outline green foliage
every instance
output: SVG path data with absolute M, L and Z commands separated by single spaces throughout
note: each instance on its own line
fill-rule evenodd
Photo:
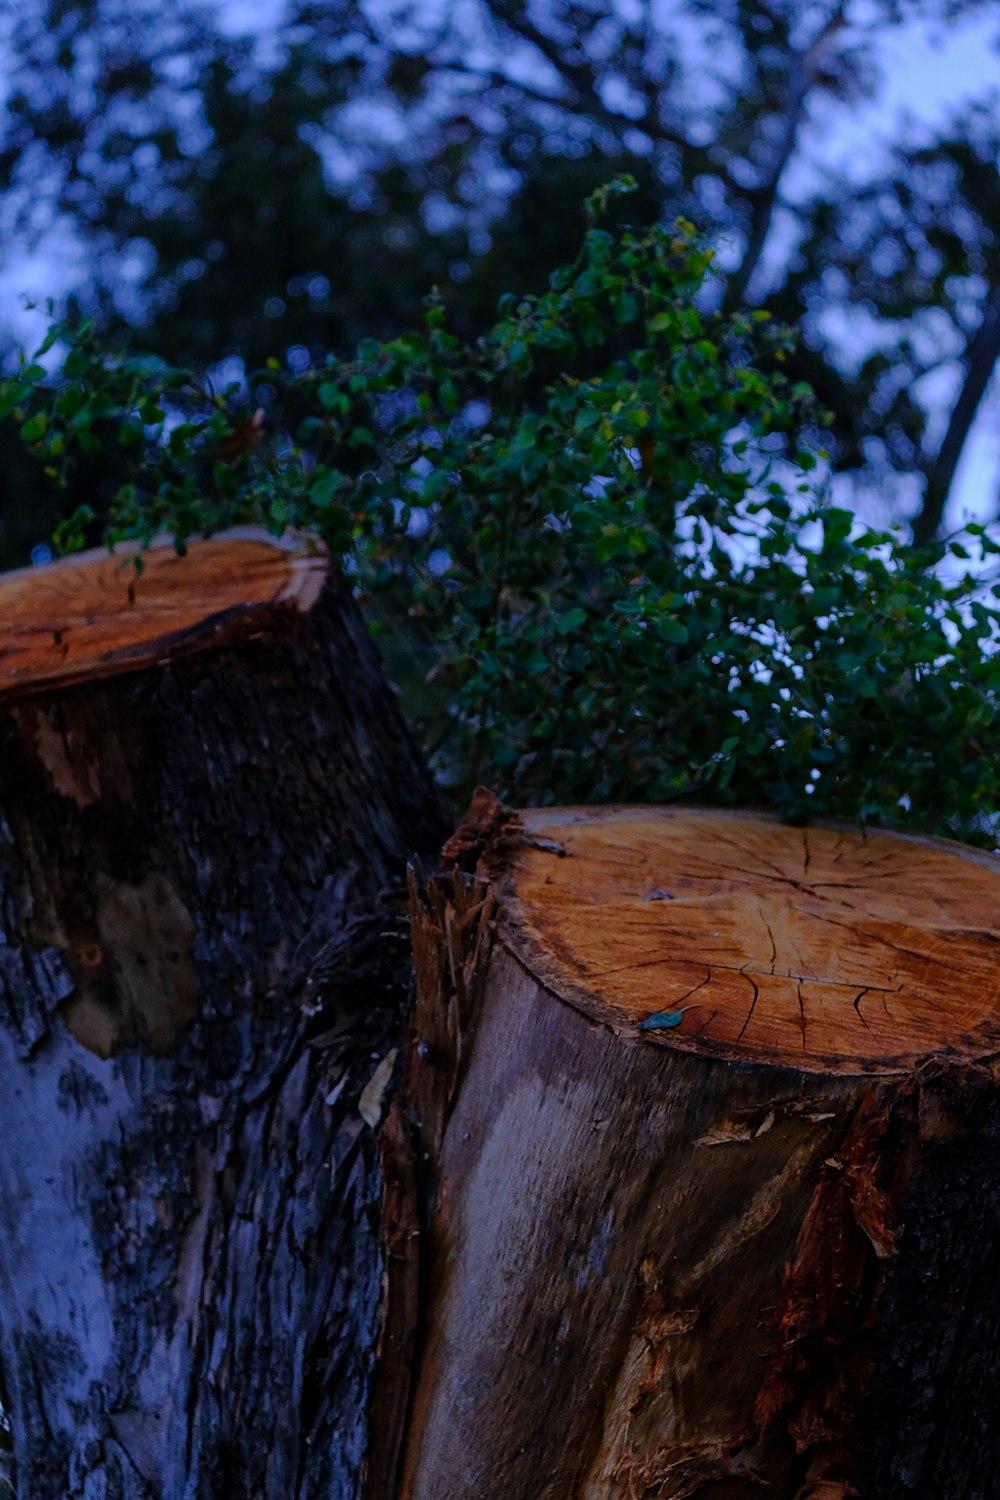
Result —
M 215 393 L 204 381 L 156 361 L 107 357 L 86 329 L 52 334 L 69 345 L 60 379 L 45 379 L 37 356 L 0 387 L 0 405 L 54 475 L 112 434 L 130 469 L 102 523 L 110 541 L 172 531 L 178 539 L 247 520 L 317 529 L 344 559 L 441 776 L 459 790 L 482 778 L 518 802 L 695 800 L 772 807 L 793 821 L 821 815 L 991 842 L 1000 805 L 998 612 L 987 587 L 966 573 L 974 553 L 1000 552 L 984 531 L 918 554 L 821 499 L 815 444 L 817 416 L 807 387 L 778 375 L 791 340 L 765 317 L 711 312 L 711 255 L 688 224 L 612 235 L 601 222 L 609 199 L 631 185 L 621 179 L 590 199 L 591 224 L 575 264 L 556 271 L 543 295 L 504 298 L 493 330 L 471 347 L 455 336 L 440 299 L 429 299 L 422 328 L 385 343 L 363 342 L 355 359 L 295 378 L 272 361 L 243 388 Z M 63 523 L 60 545 L 78 545 L 96 522 L 85 510 Z M 946 555 L 962 576 L 945 580 Z
M 836 171 L 828 145 L 869 108 L 887 63 L 933 22 L 942 36 L 976 24 L 988 48 L 983 0 L 871 0 L 866 6 L 804 5 L 788 0 L 681 0 L 674 6 L 513 5 L 507 0 L 470 0 L 427 24 L 418 7 L 291 0 L 271 27 L 258 15 L 251 24 L 262 44 L 233 35 L 201 0 L 180 0 L 167 18 L 153 0 L 132 0 L 124 26 L 120 0 L 41 0 L 17 7 L 5 38 L 5 109 L 0 125 L 0 171 L 8 254 L 20 244 L 53 246 L 67 230 L 86 253 L 73 294 L 108 336 L 140 325 L 145 346 L 167 359 L 207 363 L 236 352 L 252 366 L 272 350 L 301 363 L 349 350 L 364 332 L 386 339 L 416 324 L 426 287 L 440 285 L 454 329 L 470 339 L 486 330 L 505 286 L 541 291 L 549 268 L 574 253 L 583 195 L 622 167 L 641 180 L 644 222 L 690 215 L 725 253 L 724 293 L 731 307 L 751 307 L 765 294 L 773 314 L 806 334 L 789 358 L 832 415 L 826 441 L 838 470 L 864 476 L 864 501 L 891 510 L 923 485 L 922 535 L 934 534 L 1000 344 L 996 259 L 998 115 L 987 91 L 964 99 L 959 116 L 930 123 L 869 112 L 873 138 L 851 172 Z M 25 492 L 0 449 L 0 487 L 10 515 Z M 0 550 L 30 547 L 29 523 L 9 524 Z

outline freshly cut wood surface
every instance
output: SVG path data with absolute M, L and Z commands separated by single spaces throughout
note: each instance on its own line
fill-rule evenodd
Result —
M 277 608 L 311 609 L 327 576 L 327 552 L 316 538 L 291 531 L 278 539 L 259 528 L 237 528 L 208 539 L 189 542 L 184 556 L 177 554 L 170 537 L 157 538 L 143 554 L 141 573 L 135 567 L 136 548 L 96 549 L 49 564 L 0 575 L 0 696 L 36 690 L 53 684 L 101 678 L 165 660 L 253 630 Z
M 758 814 L 662 808 L 533 810 L 522 815 L 527 837 L 498 886 L 509 918 L 505 932 L 514 952 L 550 989 L 594 1017 L 629 1030 L 670 1047 L 832 1072 L 895 1072 L 927 1054 L 982 1055 L 1000 1045 L 1000 859 L 948 841 L 830 827 L 793 828 Z M 678 1024 L 648 1025 L 653 1015 L 675 1020 Z

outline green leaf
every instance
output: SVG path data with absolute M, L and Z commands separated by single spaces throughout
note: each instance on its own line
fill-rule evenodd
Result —
M 659 634 L 669 643 L 684 644 L 689 640 L 689 631 L 682 621 L 674 615 L 661 616 L 658 622 Z
M 346 476 L 337 469 L 319 469 L 309 491 L 310 500 L 318 509 L 325 509 L 332 504 L 335 496 L 342 486 L 347 483 Z
M 587 613 L 582 607 L 574 607 L 555 620 L 555 629 L 559 634 L 564 635 L 577 631 L 587 622 Z
M 456 413 L 459 408 L 459 400 L 457 391 L 454 381 L 450 378 L 445 378 L 442 382 L 440 389 L 440 397 L 443 408 L 450 414 Z
M 606 415 L 602 410 L 592 407 L 585 407 L 576 414 L 573 426 L 574 435 L 580 436 L 591 432 L 600 425 Z
M 639 313 L 639 304 L 637 299 L 631 292 L 624 292 L 614 299 L 614 309 L 616 318 L 619 324 L 626 325 L 634 321 Z
M 336 384 L 332 382 L 322 382 L 318 389 L 318 396 L 321 406 L 326 410 L 346 414 L 350 409 L 350 400 L 346 393 Z
M 10 415 L 23 401 L 28 393 L 19 381 L 10 380 L 0 382 L 0 421 Z
M 676 1028 L 682 1024 L 684 1016 L 682 1011 L 662 1011 L 651 1014 L 638 1023 L 638 1031 L 650 1031 Z
M 56 324 L 49 328 L 42 342 L 35 351 L 33 357 L 36 361 L 50 351 L 62 333 L 62 329 L 60 325 Z

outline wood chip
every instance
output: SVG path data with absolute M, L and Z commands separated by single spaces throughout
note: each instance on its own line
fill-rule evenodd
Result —
M 373 1129 L 377 1127 L 381 1117 L 384 1096 L 393 1072 L 399 1048 L 392 1048 L 379 1063 L 364 1089 L 359 1100 L 359 1112 L 363 1121 Z

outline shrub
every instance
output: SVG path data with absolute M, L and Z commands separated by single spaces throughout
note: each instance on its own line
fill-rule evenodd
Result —
M 780 370 L 791 337 L 760 312 L 741 318 L 714 312 L 711 256 L 689 223 L 613 236 L 600 225 L 609 195 L 629 186 L 620 179 L 590 200 L 591 226 L 575 264 L 556 271 L 544 296 L 503 298 L 494 330 L 471 349 L 449 332 L 442 304 L 431 296 L 421 329 L 299 375 L 275 362 L 218 394 L 208 381 L 144 358 L 109 358 L 85 329 L 54 327 L 45 346 L 0 388 L 0 405 L 51 472 L 64 475 L 75 456 L 113 440 L 128 458 L 128 477 L 101 518 L 82 508 L 64 521 L 56 540 L 75 547 L 98 522 L 109 542 L 170 530 L 178 541 L 241 521 L 316 529 L 345 561 L 439 775 L 459 793 L 480 778 L 518 802 L 693 800 L 773 808 L 794 822 L 818 815 L 994 842 L 999 803 L 997 593 L 981 564 L 1000 549 L 981 526 L 917 554 L 894 532 L 869 530 L 823 497 L 817 414 L 808 388 L 788 385 Z M 59 375 L 47 378 L 39 359 L 57 342 L 67 350 Z

